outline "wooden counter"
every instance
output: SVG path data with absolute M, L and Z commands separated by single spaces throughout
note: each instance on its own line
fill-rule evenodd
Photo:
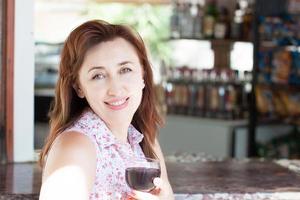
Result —
M 176 200 L 211 200 L 215 199 L 222 200 L 236 200 L 240 199 L 255 200 L 293 200 L 300 199 L 300 178 L 299 174 L 277 164 L 272 161 L 248 160 L 236 161 L 238 160 L 229 160 L 225 161 L 217 161 L 186 163 L 175 163 L 168 162 L 167 165 L 170 181 L 176 196 Z M 0 165 L 0 200 L 21 199 L 38 199 L 41 182 L 41 171 L 35 163 L 23 163 L 21 164 L 14 164 Z

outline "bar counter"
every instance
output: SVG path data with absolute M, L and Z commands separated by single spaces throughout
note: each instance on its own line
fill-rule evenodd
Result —
M 242 199 L 249 200 L 300 200 L 300 177 L 298 173 L 288 168 L 290 165 L 291 161 L 287 163 L 286 167 L 281 166 L 277 163 L 273 161 L 257 160 L 228 160 L 226 161 L 216 161 L 185 163 L 167 163 L 170 181 L 176 194 L 176 200 L 181 200 L 185 199 L 192 200 L 238 200 Z M 297 168 L 300 169 L 300 164 Z
M 300 199 L 300 161 L 296 160 L 282 160 L 278 161 L 256 160 L 234 160 L 213 161 L 173 162 L 168 161 L 167 165 L 170 181 L 174 191 L 177 200 L 211 200 L 215 199 L 222 200 L 236 200 L 240 199 L 255 200 L 293 200 Z M 25 199 L 38 199 L 41 182 L 41 171 L 36 163 L 20 163 L 18 164 L 12 164 L 0 165 L 0 200 Z

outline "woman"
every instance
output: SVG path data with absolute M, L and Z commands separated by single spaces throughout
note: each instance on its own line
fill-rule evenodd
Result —
M 114 25 L 99 20 L 95 20 L 84 23 L 71 32 L 64 45 L 61 56 L 58 82 L 56 88 L 55 100 L 50 115 L 50 133 L 41 154 L 40 162 L 43 167 L 43 181 L 40 196 L 41 200 L 56 199 L 70 199 L 74 200 L 93 199 L 174 199 L 172 190 L 168 180 L 163 156 L 157 140 L 157 128 L 162 123 L 156 109 L 151 69 L 144 44 L 139 35 L 123 25 Z M 126 163 L 133 157 L 147 157 L 159 159 L 161 166 L 161 177 L 154 179 L 155 190 L 148 193 L 130 190 L 124 179 Z

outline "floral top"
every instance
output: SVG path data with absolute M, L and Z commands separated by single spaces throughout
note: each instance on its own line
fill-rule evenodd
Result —
M 140 157 L 145 157 L 145 156 L 139 144 L 143 140 L 143 135 L 131 125 L 129 126 L 128 133 L 128 139 L 129 143 L 123 143 L 117 140 L 115 136 L 111 132 L 106 125 L 93 111 L 89 109 L 83 113 L 79 119 L 70 127 L 65 132 L 70 130 L 79 132 L 85 134 L 92 140 L 96 147 L 97 157 L 96 175 L 93 188 L 89 198 L 91 200 L 99 199 L 104 200 L 112 200 L 125 199 L 126 194 L 130 192 L 130 189 L 127 185 L 125 179 L 125 168 L 126 164 L 133 156 Z

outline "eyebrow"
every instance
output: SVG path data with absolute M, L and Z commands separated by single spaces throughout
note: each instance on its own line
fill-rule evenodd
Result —
M 103 66 L 93 66 L 92 68 L 88 70 L 88 73 L 93 70 L 100 69 L 105 69 L 105 67 Z M 116 65 L 120 66 L 128 64 L 133 64 L 133 62 L 129 61 L 124 61 L 119 63 Z

